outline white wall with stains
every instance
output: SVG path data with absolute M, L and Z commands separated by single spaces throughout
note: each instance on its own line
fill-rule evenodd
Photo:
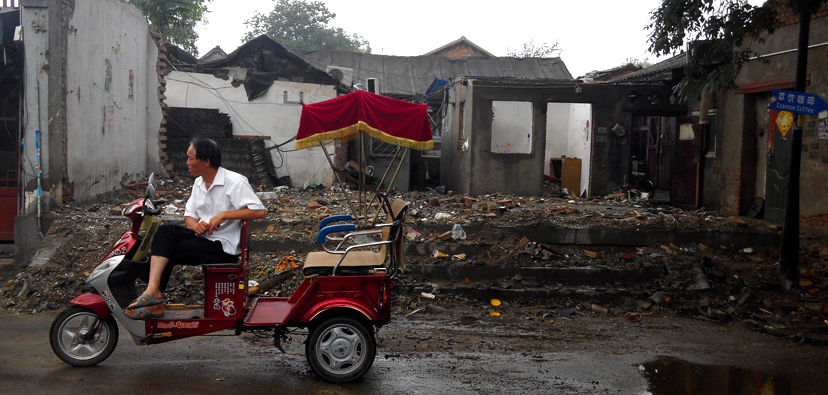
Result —
M 157 94 L 159 84 L 156 69 L 157 49 L 144 18 L 136 8 L 117 0 L 76 0 L 74 12 L 70 21 L 67 34 L 66 87 L 67 123 L 67 169 L 69 180 L 74 183 L 75 199 L 83 201 L 99 194 L 119 189 L 121 185 L 136 180 L 142 181 L 151 171 L 164 172 L 159 160 L 158 133 L 162 116 Z
M 21 9 L 25 63 L 24 119 L 23 130 L 26 163 L 21 178 L 25 184 L 23 214 L 34 214 L 36 210 L 36 175 L 37 151 L 35 147 L 37 131 L 41 131 L 41 166 L 43 170 L 44 210 L 53 202 L 62 203 L 65 195 L 77 203 L 85 203 L 121 188 L 124 182 L 145 178 L 149 172 L 165 172 L 159 160 L 158 133 L 162 116 L 157 90 L 160 85 L 156 74 L 157 49 L 144 18 L 136 8 L 120 0 L 75 0 L 73 9 L 58 1 L 24 4 Z

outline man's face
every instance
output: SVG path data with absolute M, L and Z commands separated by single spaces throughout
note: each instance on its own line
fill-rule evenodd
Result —
M 201 176 L 204 170 L 209 167 L 209 160 L 205 161 L 200 160 L 196 158 L 196 152 L 194 146 L 190 145 L 187 151 L 187 166 L 189 171 L 191 175 L 196 177 Z

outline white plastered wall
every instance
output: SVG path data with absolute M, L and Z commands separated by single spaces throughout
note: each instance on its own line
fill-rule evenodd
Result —
M 581 188 L 579 195 L 585 194 L 589 187 L 589 182 L 591 151 L 592 111 L 592 104 L 571 103 L 547 103 L 547 136 L 544 169 L 545 174 L 550 174 L 549 164 L 551 158 L 559 158 L 563 156 L 581 159 Z
M 166 104 L 171 107 L 216 109 L 223 113 L 229 114 L 234 135 L 251 135 L 266 136 L 270 138 L 265 145 L 270 147 L 276 144 L 281 144 L 296 136 L 298 130 L 302 109 L 302 105 L 298 103 L 301 91 L 304 103 L 310 104 L 335 98 L 337 94 L 333 86 L 279 81 L 275 81 L 265 93 L 252 101 L 248 101 L 243 84 L 235 88 L 229 80 L 220 79 L 210 74 L 182 72 L 175 71 L 166 76 Z M 276 150 L 271 150 L 278 177 L 289 176 L 294 186 L 301 187 L 307 184 L 322 184 L 328 186 L 332 185 L 333 174 L 321 148 L 315 148 L 296 150 L 294 142 L 290 142 L 281 147 L 284 152 L 281 156 Z M 333 144 L 328 144 L 328 153 L 333 154 Z M 283 98 L 287 91 L 287 103 Z
M 93 199 L 98 195 L 119 189 L 126 182 L 142 179 L 151 171 L 164 171 L 158 160 L 158 134 L 161 118 L 161 108 L 157 97 L 158 79 L 156 70 L 157 50 L 144 18 L 136 8 L 119 0 L 76 0 L 67 36 L 66 81 L 66 113 L 67 177 L 74 185 L 75 200 L 81 202 Z

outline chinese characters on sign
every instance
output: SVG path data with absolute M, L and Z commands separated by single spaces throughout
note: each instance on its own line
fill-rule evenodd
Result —
M 771 89 L 773 96 L 772 102 L 768 107 L 768 109 L 807 115 L 815 115 L 827 109 L 828 105 L 822 98 L 814 94 L 799 92 Z

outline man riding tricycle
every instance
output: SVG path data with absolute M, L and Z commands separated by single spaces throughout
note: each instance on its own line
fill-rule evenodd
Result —
M 312 369 L 326 381 L 341 382 L 355 380 L 371 369 L 376 351 L 375 330 L 390 322 L 392 278 L 398 276 L 403 256 L 403 224 L 408 204 L 398 199 L 392 202 L 377 188 L 336 169 L 327 154 L 353 215 L 338 215 L 323 219 L 316 239 L 323 250 L 309 253 L 301 270 L 304 279 L 291 297 L 250 297 L 248 292 L 249 244 L 246 221 L 264 218 L 266 210 L 244 177 L 221 167 L 220 153 L 214 141 L 195 138 L 188 150 L 188 169 L 196 179 L 185 212 L 184 225 L 161 225 L 162 200 L 157 200 L 154 176 L 150 176 L 145 197 L 134 200 L 122 210 L 131 221 L 131 228 L 124 233 L 86 281 L 95 290 L 72 299 L 71 306 L 56 317 L 50 332 L 50 344 L 58 357 L 73 366 L 92 366 L 105 360 L 113 351 L 118 341 L 118 322 L 128 331 L 137 345 L 149 345 L 231 329 L 237 335 L 247 331 L 272 331 L 276 348 L 293 328 L 308 328 L 305 354 Z M 297 143 L 298 149 L 320 144 L 327 155 L 326 141 L 364 139 L 364 134 L 408 148 L 428 149 L 432 143 L 425 107 L 359 91 L 314 105 L 304 105 Z M 174 265 L 201 265 L 204 273 L 204 304 L 175 310 L 167 309 L 163 291 Z M 393 100 L 383 118 L 361 116 L 358 106 L 383 104 Z M 358 185 L 359 200 L 355 209 L 341 177 Z M 392 123 L 396 115 L 410 117 L 403 129 Z M 148 282 L 143 292 L 136 292 L 136 281 L 139 277 Z M 415 125 L 416 133 L 405 131 Z

